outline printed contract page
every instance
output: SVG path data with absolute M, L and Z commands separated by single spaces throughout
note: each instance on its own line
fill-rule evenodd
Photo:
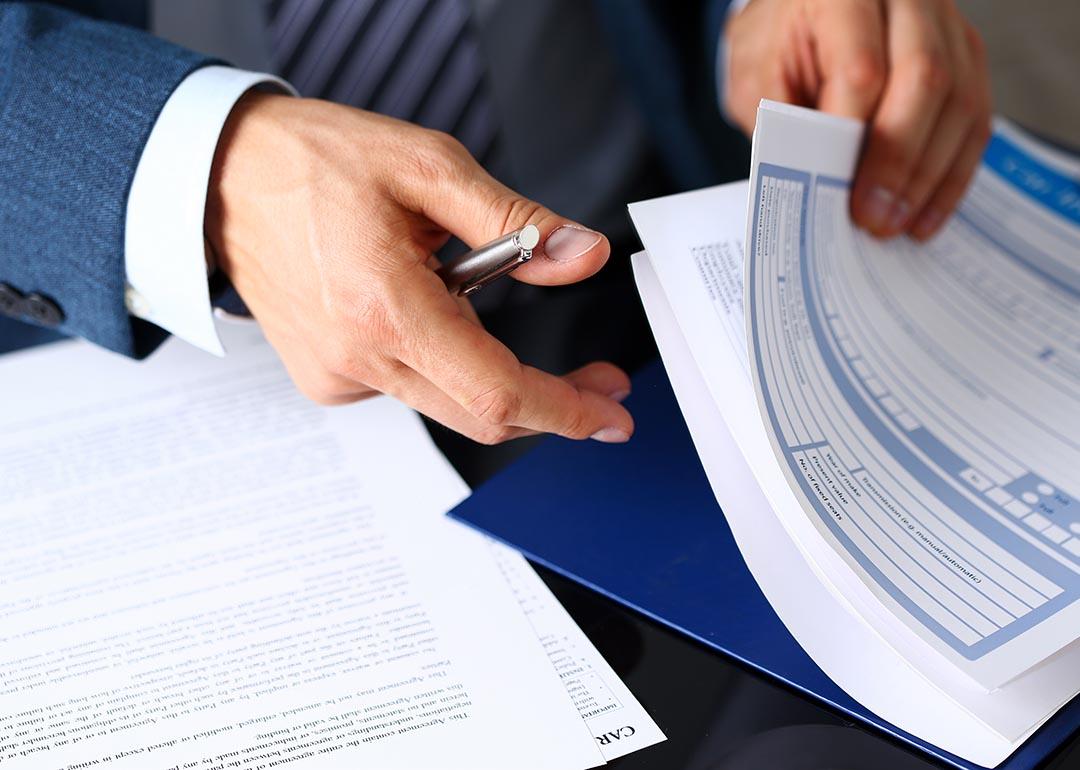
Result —
M 71 341 L 9 356 L 0 367 L 15 397 L 0 406 L 0 525 L 5 536 L 0 542 L 0 762 L 23 768 L 119 767 L 460 768 L 585 768 L 605 763 L 592 729 L 611 730 L 574 706 L 589 699 L 570 692 L 539 636 L 572 639 L 579 666 L 603 677 L 625 723 L 638 726 L 637 748 L 663 736 L 518 555 L 496 555 L 488 541 L 444 516 L 468 491 L 411 411 L 386 397 L 332 410 L 303 400 L 257 327 L 222 328 L 230 356 L 217 360 L 175 339 L 143 365 Z M 528 609 L 514 593 L 524 590 L 535 597 Z M 511 585 L 506 565 L 519 568 Z

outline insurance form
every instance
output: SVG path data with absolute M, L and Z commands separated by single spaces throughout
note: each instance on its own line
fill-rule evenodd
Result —
M 843 541 L 798 483 L 788 458 L 813 457 L 829 474 L 806 462 L 833 512 L 865 523 L 880 500 L 866 484 L 885 490 L 870 467 L 900 464 L 886 454 L 857 461 L 806 439 L 777 451 L 775 431 L 760 405 L 751 354 L 755 340 L 748 335 L 745 247 L 756 237 L 747 220 L 766 205 L 781 218 L 763 237 L 771 238 L 772 254 L 793 260 L 803 246 L 834 261 L 857 239 L 864 259 L 876 262 L 849 268 L 851 281 L 863 271 L 909 268 L 874 250 L 897 249 L 908 261 L 942 261 L 925 269 L 979 268 L 992 263 L 970 222 L 991 200 L 998 203 L 991 219 L 1018 233 L 1006 213 L 1054 208 L 1043 201 L 1070 202 L 1067 185 L 1056 188 L 1065 197 L 1050 197 L 1030 163 L 1059 179 L 1080 176 L 1067 160 L 1047 156 L 1006 125 L 999 125 L 984 166 L 954 223 L 921 253 L 908 241 L 879 245 L 850 230 L 844 211 L 830 208 L 831 220 L 809 221 L 823 214 L 810 191 L 805 209 L 797 198 L 786 207 L 752 194 L 748 180 L 630 205 L 630 213 L 647 250 L 633 257 L 635 278 L 671 382 L 717 500 L 750 571 L 780 619 L 818 666 L 846 692 L 885 720 L 937 747 L 985 767 L 994 767 L 1016 750 L 1036 728 L 1080 691 L 1080 641 L 1066 642 L 1046 657 L 1020 652 L 1009 664 L 1030 667 L 997 686 L 977 668 L 980 660 L 960 653 L 892 597 L 893 586 L 877 581 L 853 554 L 854 540 Z M 1074 538 L 1076 465 L 1053 477 L 1039 469 L 1032 502 L 1012 479 L 998 478 L 993 484 L 1033 510 L 1022 518 L 1009 513 L 961 523 L 958 514 L 936 508 L 951 524 L 945 529 L 904 511 L 907 521 L 897 524 L 897 503 L 877 508 L 875 532 L 885 548 L 904 535 L 911 560 L 933 554 L 939 562 L 934 574 L 975 572 L 968 560 L 977 554 L 954 539 L 961 530 L 999 561 L 995 573 L 1011 590 L 993 594 L 1018 612 L 1024 608 L 1007 597 L 1023 585 L 1008 578 L 1003 563 L 1034 581 L 1069 585 L 1069 552 L 1059 530 Z M 802 111 L 766 106 L 759 120 L 769 140 L 778 114 L 790 119 L 780 145 L 768 144 L 774 165 L 833 180 L 846 179 L 855 161 L 861 133 L 859 125 Z M 815 337 L 799 305 L 781 308 L 781 322 L 773 330 L 777 344 L 795 348 L 790 358 L 802 399 L 824 380 L 800 359 Z M 881 334 L 885 301 L 868 300 L 859 312 L 875 315 L 873 323 L 849 320 L 859 337 Z M 943 446 L 956 440 L 921 410 L 913 443 L 932 433 Z M 1045 211 L 1023 222 L 1070 233 L 1069 216 Z M 1013 639 L 1036 638 L 1067 608 L 1030 620 Z M 950 451 L 966 460 L 952 483 L 968 485 L 968 467 L 984 475 L 991 472 L 961 446 Z M 799 427 L 822 424 L 821 407 L 791 400 L 788 407 L 801 409 Z M 1053 419 L 1059 431 L 1075 437 L 1076 399 Z M 1080 259 L 1076 244 L 1049 249 L 1060 268 Z M 772 287 L 785 300 L 794 300 L 787 282 L 793 268 Z M 920 361 L 907 387 L 943 359 Z M 946 344 L 947 324 L 934 321 L 930 339 Z M 974 295 L 999 308 L 983 277 Z M 1039 513 L 1058 529 L 1030 527 L 1026 517 Z M 1010 171 L 1020 170 L 1039 193 L 1015 185 Z M 970 308 L 975 298 L 949 287 L 954 301 Z M 912 569 L 913 581 L 937 588 L 927 573 Z M 844 436 L 870 433 L 855 417 Z M 1076 354 L 1076 332 L 1058 347 Z M 970 588 L 990 591 L 980 572 Z M 907 324 L 929 323 L 926 309 Z M 834 491 L 827 483 L 835 475 L 845 485 Z M 1022 303 L 1009 299 L 1013 314 L 1024 312 Z M 893 329 L 898 345 L 904 344 L 906 331 Z M 995 533 L 989 522 L 1013 524 Z M 831 463 L 845 460 L 842 477 Z M 967 495 L 979 500 L 977 488 L 969 485 Z M 932 392 L 933 403 L 940 403 L 944 393 Z M 902 363 L 918 359 L 905 351 Z M 1010 283 L 1023 285 L 1005 269 Z M 896 391 L 898 383 L 878 377 Z M 975 249 L 978 259 L 961 259 Z M 1024 232 L 1037 245 L 1041 236 Z
M 764 104 L 759 114 L 747 224 L 746 318 L 749 362 L 761 414 L 774 452 L 805 514 L 888 610 L 929 646 L 989 690 L 997 688 L 1080 637 L 1080 189 L 1069 168 L 1000 126 L 969 196 L 943 232 L 923 248 L 904 238 L 882 243 L 850 224 L 847 199 L 859 143 L 859 125 L 780 105 Z

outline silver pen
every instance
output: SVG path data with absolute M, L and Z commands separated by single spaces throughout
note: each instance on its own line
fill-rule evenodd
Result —
M 534 225 L 527 225 L 521 229 L 460 255 L 439 268 L 437 272 L 451 293 L 467 296 L 479 290 L 496 279 L 508 274 L 532 258 L 533 249 L 539 244 L 539 229 Z

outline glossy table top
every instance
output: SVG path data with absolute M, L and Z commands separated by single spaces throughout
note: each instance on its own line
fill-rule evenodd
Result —
M 723 656 L 655 624 L 565 578 L 538 567 L 544 580 L 667 735 L 667 741 L 623 758 L 609 765 L 620 770 L 746 770 L 751 767 L 789 770 L 931 770 L 940 766 L 915 754 L 906 747 L 845 721 L 840 716 L 796 693 L 743 668 Z M 1080 735 L 1044 765 L 1049 770 L 1080 770 Z

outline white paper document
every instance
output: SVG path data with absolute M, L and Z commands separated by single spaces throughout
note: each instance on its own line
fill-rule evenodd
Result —
M 494 551 L 494 544 L 442 515 L 469 492 L 410 411 L 387 398 L 329 410 L 304 402 L 256 328 L 225 328 L 229 358 L 213 360 L 181 342 L 171 343 L 144 365 L 112 357 L 78 342 L 0 358 L 5 397 L 0 412 L 0 766 L 56 769 L 103 765 L 138 768 L 376 767 L 381 768 L 587 768 L 615 755 L 593 730 L 612 729 L 583 716 L 541 638 L 582 633 L 547 592 L 543 629 L 521 605 L 521 587 L 539 597 L 547 590 L 519 555 Z M 583 636 L 581 658 L 601 674 L 642 737 L 631 751 L 663 737 Z
M 870 710 L 926 741 L 984 766 L 998 765 L 1037 727 L 1080 690 L 1077 602 L 1057 599 L 1078 577 L 1068 544 L 1080 528 L 1076 500 L 1080 461 L 1061 465 L 1059 453 L 1079 437 L 1077 341 L 1080 333 L 1075 284 L 1062 283 L 1080 259 L 1076 214 L 1017 186 L 1038 167 L 1048 180 L 1071 171 L 1002 125 L 971 193 L 947 230 L 922 250 L 903 240 L 881 245 L 853 228 L 847 219 L 846 186 L 861 135 L 856 124 L 781 107 L 759 118 L 754 164 L 766 178 L 637 204 L 630 209 L 648 253 L 634 256 L 635 276 L 669 374 L 714 491 L 750 569 L 788 629 L 829 676 Z M 1001 333 L 1009 342 L 995 348 L 994 367 L 1019 366 L 1026 371 L 1006 385 L 1029 412 L 1047 409 L 1055 415 L 1024 438 L 1025 424 L 992 396 L 993 371 L 976 378 L 977 336 Z M 980 611 L 974 617 L 958 603 L 933 605 L 966 614 L 986 635 L 955 637 L 897 600 L 886 573 L 927 601 L 935 592 Z M 763 245 L 751 281 L 759 331 L 748 335 L 743 252 L 747 237 Z M 810 162 L 831 171 L 818 198 L 774 168 L 801 168 Z M 1009 478 L 979 455 L 1003 446 L 1030 459 Z M 985 231 L 992 219 L 1026 245 L 996 252 Z M 909 584 L 893 572 L 868 574 L 859 559 L 872 556 L 890 567 L 905 563 Z M 840 387 L 823 358 L 831 355 L 859 385 Z M 905 472 L 935 492 L 880 482 Z M 891 439 L 849 402 L 866 399 Z M 1064 439 L 1044 453 L 1039 443 L 1050 426 Z M 962 432 L 963 420 L 949 410 L 962 410 L 982 441 Z M 971 515 L 953 509 L 961 499 L 972 504 Z M 941 352 L 959 344 L 966 349 L 950 359 Z M 923 295 L 942 291 L 935 309 Z M 1039 265 L 1016 264 L 1018 252 Z M 817 301 L 820 321 L 806 318 Z M 829 425 L 836 433 L 806 433 Z M 999 498 L 1001 510 L 980 503 Z
M 519 553 L 492 540 L 490 546 L 501 571 L 533 628 L 555 670 L 606 760 L 612 760 L 665 740 L 665 736 L 528 563 Z

